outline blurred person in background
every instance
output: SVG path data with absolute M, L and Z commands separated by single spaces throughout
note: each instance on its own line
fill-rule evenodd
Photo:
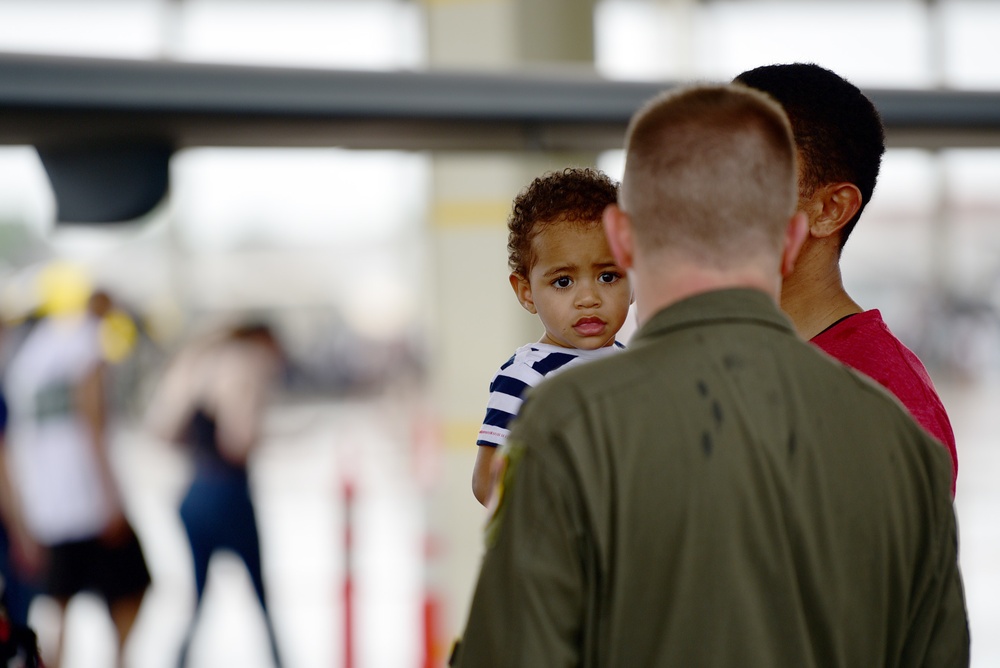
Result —
M 30 330 L 9 363 L 5 385 L 10 409 L 9 450 L 8 464 L 24 524 L 32 539 L 45 548 L 38 566 L 42 568 L 41 592 L 56 601 L 61 617 L 55 639 L 42 638 L 43 651 L 52 648 L 46 664 L 56 668 L 60 663 L 65 632 L 65 610 L 70 600 L 81 591 L 98 594 L 106 604 L 117 633 L 117 665 L 123 665 L 124 648 L 151 579 L 139 541 L 125 513 L 122 498 L 109 455 L 108 414 L 106 399 L 106 361 L 101 350 L 99 313 L 90 310 L 90 285 L 84 272 L 70 265 L 52 264 L 40 274 L 43 315 Z
M 4 391 L 0 386 L 0 593 L 0 600 L 11 623 L 15 625 L 27 626 L 30 606 L 37 592 L 37 584 L 42 560 L 40 546 L 32 537 L 25 524 L 7 460 L 6 443 L 7 437 L 8 407 Z M 3 336 L 6 325 L 0 321 L 0 348 L 5 341 Z
M 857 87 L 831 71 L 809 62 L 763 66 L 739 74 L 734 81 L 769 94 L 781 104 L 790 120 L 796 142 L 799 163 L 798 208 L 808 215 L 809 231 L 793 273 L 784 279 L 780 306 L 791 317 L 800 335 L 833 357 L 879 382 L 903 403 L 918 422 L 948 449 L 952 463 L 952 495 L 956 487 L 958 464 L 956 442 L 948 415 L 922 362 L 889 329 L 877 309 L 864 310 L 844 289 L 839 262 L 845 245 L 875 189 L 885 144 L 883 125 L 876 107 Z
M 275 665 L 281 665 L 276 637 L 267 604 L 262 572 L 258 529 L 247 469 L 248 460 L 261 438 L 262 421 L 268 404 L 268 398 L 282 368 L 283 352 L 270 326 L 262 323 L 249 323 L 192 343 L 180 351 L 170 363 L 155 392 L 148 410 L 147 426 L 159 439 L 189 447 L 194 461 L 194 476 L 180 506 L 180 516 L 188 538 L 193 559 L 196 590 L 196 608 L 181 650 L 180 665 L 186 665 L 203 598 L 211 557 L 219 550 L 230 550 L 244 562 L 263 612 Z

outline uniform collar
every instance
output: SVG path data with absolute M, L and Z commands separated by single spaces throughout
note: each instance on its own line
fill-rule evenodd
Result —
M 785 331 L 794 335 L 795 331 L 790 320 L 779 308 L 770 296 L 760 290 L 744 288 L 709 291 L 686 298 L 659 311 L 640 327 L 630 342 L 630 348 L 647 340 L 679 329 L 715 323 L 751 322 Z

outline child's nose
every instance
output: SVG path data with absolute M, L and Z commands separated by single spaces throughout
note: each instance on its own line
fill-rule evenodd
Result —
M 580 307 L 593 307 L 599 305 L 600 300 L 596 287 L 589 283 L 582 284 L 577 296 L 577 302 Z

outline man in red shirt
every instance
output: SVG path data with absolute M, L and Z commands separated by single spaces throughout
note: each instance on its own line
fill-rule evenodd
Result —
M 796 63 L 758 67 L 738 75 L 734 81 L 769 94 L 783 106 L 791 122 L 798 151 L 799 189 L 798 207 L 808 215 L 809 232 L 793 272 L 783 280 L 781 307 L 791 317 L 799 334 L 841 362 L 868 375 L 894 394 L 917 421 L 948 448 L 952 461 L 952 491 L 954 495 L 958 464 L 954 435 L 944 407 L 922 362 L 888 329 L 878 310 L 864 310 L 844 289 L 839 265 L 842 249 L 872 195 L 885 147 L 883 126 L 875 106 L 858 88 L 833 72 L 813 64 Z

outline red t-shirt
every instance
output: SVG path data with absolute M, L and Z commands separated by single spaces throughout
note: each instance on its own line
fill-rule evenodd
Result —
M 896 396 L 918 422 L 948 448 L 952 461 L 952 493 L 954 496 L 958 465 L 957 451 L 953 431 L 945 409 L 924 366 L 913 352 L 895 337 L 884 322 L 878 310 L 869 310 L 845 318 L 811 339 L 812 343 L 834 358 L 874 379 Z

